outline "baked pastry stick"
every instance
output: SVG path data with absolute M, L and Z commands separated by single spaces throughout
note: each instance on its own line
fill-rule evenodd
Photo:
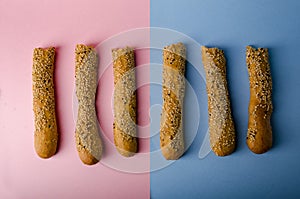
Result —
M 76 131 L 75 133 L 77 149 L 79 156 L 81 160 L 84 164 L 91 165 L 97 163 L 101 159 L 102 151 L 102 143 L 99 135 L 96 112 L 95 107 L 95 98 L 97 86 L 97 75 L 98 61 L 96 51 L 91 47 L 80 44 L 76 46 L 75 53 L 75 67 L 76 89 L 76 93 L 78 100 L 79 107 L 78 110 L 78 115 L 76 125 Z
M 175 160 L 180 158 L 184 152 L 184 146 L 183 123 L 183 105 L 185 89 L 185 77 L 184 79 L 186 60 L 186 50 L 184 44 L 178 43 L 164 47 L 163 52 L 163 62 L 162 85 L 162 93 L 163 101 L 161 117 L 160 128 L 160 145 L 163 156 L 168 160 Z
M 210 144 L 213 151 L 216 155 L 221 156 L 225 156 L 231 154 L 235 149 L 236 144 L 236 140 L 235 129 L 231 111 L 230 101 L 229 94 L 227 86 L 226 73 L 226 62 L 225 57 L 223 51 L 217 48 L 208 48 L 202 45 L 202 60 L 203 64 L 206 74 L 206 86 L 208 97 L 209 128 L 210 136 Z
M 51 47 L 47 49 L 38 48 L 34 49 L 33 56 L 32 80 L 33 82 L 33 106 L 35 127 L 34 136 L 34 144 L 36 152 L 40 158 L 49 158 L 55 154 L 57 149 L 58 136 L 56 119 L 55 106 L 54 79 L 55 47 Z
M 114 84 L 114 120 L 113 124 L 114 142 L 118 152 L 125 157 L 129 157 L 134 155 L 137 151 L 137 147 L 136 118 L 136 88 L 135 69 L 134 50 L 128 46 L 124 48 L 114 49 L 112 51 L 113 64 Z
M 271 96 L 272 92 L 272 82 L 269 61 L 268 53 L 268 49 L 264 48 L 260 48 L 256 49 L 250 46 L 247 46 L 246 51 L 246 61 L 248 69 L 249 78 L 250 84 L 250 100 L 248 109 L 249 113 L 248 127 L 247 140 L 247 144 L 250 150 L 255 153 L 259 154 L 263 153 L 267 151 L 271 148 L 272 144 L 272 131 L 271 124 L 270 120 L 273 108 Z

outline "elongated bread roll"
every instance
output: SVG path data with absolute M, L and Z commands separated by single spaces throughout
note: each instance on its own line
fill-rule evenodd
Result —
M 76 46 L 75 53 L 75 66 L 76 88 L 76 93 L 78 100 L 79 107 L 78 110 L 78 116 L 76 124 L 76 130 L 75 134 L 76 140 L 77 150 L 80 158 L 84 164 L 91 165 L 97 163 L 101 159 L 102 151 L 102 142 L 99 135 L 98 128 L 96 112 L 95 107 L 95 98 L 97 86 L 97 73 L 98 63 L 96 51 L 91 47 L 80 44 Z
M 113 122 L 114 141 L 115 145 L 119 153 L 124 156 L 127 157 L 133 156 L 137 151 L 137 145 L 136 122 L 136 88 L 135 69 L 134 50 L 129 47 L 124 48 L 114 49 L 112 51 L 113 64 L 114 82 L 114 124 Z
M 38 48 L 34 49 L 33 58 L 32 78 L 33 84 L 33 107 L 35 119 L 34 144 L 36 152 L 41 158 L 48 158 L 52 156 L 56 153 L 57 148 L 58 136 L 56 120 L 55 107 L 54 80 L 54 71 L 55 51 L 55 47 L 51 47 L 47 49 Z
M 163 88 L 162 92 L 163 102 L 161 118 L 160 129 L 160 145 L 162 152 L 163 156 L 168 160 L 175 160 L 180 158 L 184 152 L 184 146 L 183 123 L 183 104 L 185 88 L 185 80 L 184 76 L 185 72 L 186 52 L 185 46 L 181 43 L 177 43 L 169 46 L 164 47 L 163 54 L 163 69 L 162 80 Z
M 260 48 L 256 49 L 251 47 L 252 46 L 247 46 L 246 51 L 246 61 L 248 69 L 249 78 L 250 84 L 250 99 L 248 111 L 249 111 L 248 129 L 247 138 L 247 144 L 250 150 L 255 153 L 259 154 L 263 153 L 267 151 L 271 148 L 272 144 L 272 129 L 270 120 L 273 108 L 272 103 L 272 82 L 269 62 L 268 49 L 264 48 Z
M 225 156 L 231 154 L 235 149 L 236 144 L 236 140 L 235 129 L 231 111 L 229 94 L 228 92 L 226 76 L 226 62 L 225 57 L 223 51 L 217 48 L 208 48 L 202 45 L 202 60 L 204 68 L 206 72 L 206 85 L 208 97 L 209 126 L 210 138 L 210 144 L 212 149 L 216 155 L 221 156 Z

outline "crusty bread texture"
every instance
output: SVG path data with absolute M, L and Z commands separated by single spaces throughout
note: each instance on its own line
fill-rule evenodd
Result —
M 260 48 L 256 49 L 250 46 L 247 46 L 246 51 L 246 61 L 248 70 L 250 86 L 250 99 L 248 111 L 249 115 L 248 122 L 247 145 L 251 151 L 257 154 L 263 153 L 269 150 L 272 146 L 272 129 L 270 120 L 273 109 L 272 100 L 272 83 L 269 60 L 268 49 L 264 48 Z
M 33 99 L 34 121 L 35 125 L 34 138 L 34 144 L 36 152 L 41 158 L 49 158 L 55 154 L 57 149 L 58 136 L 56 119 L 55 106 L 54 79 L 55 47 L 51 47 L 46 49 L 40 48 L 34 49 L 33 56 L 32 80 L 33 84 L 32 91 L 33 89 Z
M 184 151 L 184 143 L 183 120 L 183 107 L 185 88 L 185 80 L 184 73 L 185 75 L 186 57 L 186 49 L 183 43 L 177 43 L 164 47 L 163 52 L 163 60 L 162 89 L 162 93 L 163 101 L 161 118 L 160 127 L 160 146 L 163 156 L 168 160 L 174 160 L 178 159 L 183 155 Z
M 138 148 L 138 142 L 136 128 L 137 115 L 136 104 L 136 87 L 135 68 L 134 49 L 129 47 L 121 48 L 112 49 L 113 66 L 114 82 L 114 120 L 113 127 L 114 137 L 114 141 L 117 151 L 122 155 L 126 157 L 131 157 L 137 152 Z
M 75 67 L 76 89 L 76 94 L 78 101 L 79 106 L 78 111 L 78 115 L 76 125 L 76 129 L 75 134 L 77 150 L 80 158 L 83 163 L 88 165 L 92 165 L 96 163 L 101 159 L 102 151 L 102 142 L 99 134 L 98 123 L 95 106 L 95 98 L 96 94 L 97 84 L 98 61 L 97 54 L 94 48 L 81 44 L 77 44 L 75 51 Z
M 206 86 L 208 97 L 209 128 L 210 138 L 210 144 L 213 151 L 216 155 L 221 156 L 225 156 L 231 154 L 235 150 L 236 142 L 236 137 L 234 124 L 231 111 L 230 101 L 229 94 L 227 86 L 226 71 L 226 62 L 223 50 L 216 48 L 208 48 L 202 45 L 202 60 L 203 64 L 206 74 Z

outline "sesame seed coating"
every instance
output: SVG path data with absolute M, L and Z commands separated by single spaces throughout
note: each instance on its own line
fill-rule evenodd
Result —
M 160 145 L 162 153 L 167 160 L 175 160 L 180 158 L 184 152 L 184 146 L 183 123 L 183 104 L 185 88 L 185 77 L 184 79 L 186 56 L 186 50 L 184 44 L 179 43 L 164 47 L 163 54 L 163 69 L 162 80 L 163 88 L 162 92 L 163 102 L 161 118 L 160 125 Z
M 113 66 L 114 82 L 114 124 L 113 122 L 114 141 L 115 145 L 119 153 L 124 156 L 127 157 L 133 156 L 137 151 L 136 117 L 136 88 L 135 67 L 134 52 L 133 48 L 127 47 L 124 48 L 112 49 Z
M 248 70 L 250 86 L 250 99 L 248 111 L 249 113 L 248 127 L 247 140 L 247 144 L 249 148 L 252 152 L 260 154 L 266 152 L 271 148 L 272 144 L 272 129 L 270 120 L 273 109 L 272 100 L 272 83 L 270 67 L 269 60 L 268 49 L 264 48 L 260 48 L 256 49 L 250 46 L 247 46 L 246 51 L 246 61 Z
M 202 45 L 202 60 L 204 68 L 206 72 L 206 86 L 208 97 L 209 126 L 210 138 L 210 144 L 212 149 L 216 155 L 221 156 L 225 156 L 230 154 L 235 150 L 236 140 L 235 129 L 231 111 L 229 94 L 227 86 L 226 73 L 226 62 L 225 57 L 223 51 L 217 48 L 208 48 Z
M 33 56 L 32 79 L 33 100 L 34 122 L 35 123 L 34 140 L 35 149 L 38 155 L 42 158 L 48 158 L 55 154 L 57 148 L 58 136 L 56 120 L 55 107 L 54 82 L 54 71 L 55 51 L 55 47 L 51 47 L 47 49 L 38 48 L 34 49 Z
M 98 60 L 96 51 L 91 47 L 80 44 L 76 46 L 75 53 L 75 67 L 76 89 L 76 94 L 78 101 L 79 106 L 78 111 L 78 115 L 76 125 L 76 130 L 75 134 L 77 149 L 82 162 L 89 165 L 97 163 L 101 159 L 102 151 L 102 142 L 99 135 L 96 112 L 95 107 L 95 98 L 97 86 L 97 76 Z

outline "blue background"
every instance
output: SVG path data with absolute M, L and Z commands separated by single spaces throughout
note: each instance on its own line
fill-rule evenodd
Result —
M 151 0 L 150 11 L 151 27 L 160 27 L 174 29 L 187 35 L 203 45 L 215 46 L 224 50 L 227 61 L 227 74 L 233 114 L 237 132 L 238 140 L 237 150 L 231 155 L 226 157 L 217 157 L 211 152 L 205 159 L 198 159 L 198 152 L 206 132 L 200 127 L 207 126 L 207 110 L 201 109 L 201 118 L 199 131 L 191 146 L 182 158 L 163 169 L 151 172 L 151 199 L 164 198 L 300 198 L 300 192 L 300 104 L 299 100 L 300 96 L 299 88 L 300 84 L 300 1 L 294 0 L 195 0 L 185 1 L 163 0 Z M 273 82 L 273 97 L 274 111 L 272 117 L 273 135 L 274 141 L 272 149 L 267 153 L 260 155 L 253 154 L 247 147 L 245 141 L 247 129 L 249 93 L 248 75 L 245 60 L 245 49 L 247 45 L 269 48 L 270 59 Z M 186 78 L 197 93 L 200 106 L 207 106 L 207 96 L 203 92 L 203 80 L 194 70 L 191 64 L 187 64 Z M 157 103 L 161 97 L 161 92 L 159 86 L 151 86 L 151 104 Z M 161 53 L 154 49 L 151 53 L 151 62 L 161 63 Z M 156 145 L 151 142 L 151 150 L 155 149 Z M 157 42 L 155 37 L 151 36 L 151 42 Z M 157 140 L 157 135 L 152 138 Z

